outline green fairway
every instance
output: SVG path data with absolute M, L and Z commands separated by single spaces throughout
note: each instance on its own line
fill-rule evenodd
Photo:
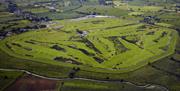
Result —
M 123 19 L 115 18 L 90 18 L 92 19 L 76 20 L 70 20 L 56 21 L 59 22 L 55 24 L 46 29 L 33 31 L 24 33 L 19 35 L 9 37 L 4 40 L 0 41 L 0 48 L 10 55 L 15 57 L 32 60 L 45 63 L 64 66 L 73 66 L 78 65 L 76 66 L 82 67 L 88 70 L 88 69 L 94 67 L 97 72 L 99 68 L 114 69 L 114 71 L 121 72 L 126 72 L 134 70 L 159 59 L 170 55 L 174 52 L 174 48 L 176 44 L 177 35 L 176 31 L 164 27 L 158 26 L 149 25 L 141 23 L 138 24 L 136 21 L 132 21 Z M 61 29 L 54 29 L 53 26 L 61 26 Z M 89 70 L 93 70 L 95 69 L 91 69 Z

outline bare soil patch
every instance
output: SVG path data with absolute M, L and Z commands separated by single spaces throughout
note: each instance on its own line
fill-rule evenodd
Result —
M 57 90 L 57 86 L 58 82 L 53 80 L 49 80 L 37 77 L 30 75 L 26 75 L 16 80 L 14 84 L 13 84 L 8 88 L 4 91 L 55 91 Z

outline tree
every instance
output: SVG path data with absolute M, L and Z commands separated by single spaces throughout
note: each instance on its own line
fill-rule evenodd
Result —
M 4 79 L 8 79 L 8 77 L 6 76 L 4 76 Z
M 68 76 L 70 77 L 68 78 L 74 78 L 76 73 L 81 70 L 80 69 L 78 66 L 77 68 L 73 67 L 71 71 L 70 71 Z
M 97 0 L 99 1 L 99 5 L 105 5 L 105 0 Z
M 8 10 L 10 13 L 14 13 L 17 9 L 17 5 L 13 3 L 10 2 L 8 5 Z
M 105 78 L 108 80 L 111 78 L 107 77 Z

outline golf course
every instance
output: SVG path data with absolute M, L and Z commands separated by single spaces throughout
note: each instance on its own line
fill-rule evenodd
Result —
M 0 91 L 180 91 L 180 40 L 179 36 L 180 32 L 180 0 L 1 0 L 0 3 Z
M 178 37 L 177 32 L 174 30 L 159 26 L 153 25 L 148 25 L 134 21 L 122 19 L 114 18 L 99 18 L 90 18 L 82 20 L 68 20 L 56 21 L 56 24 L 52 25 L 46 29 L 33 30 L 29 32 L 14 36 L 9 37 L 4 40 L 0 42 L 0 48 L 6 52 L 10 55 L 18 58 L 27 59 L 40 62 L 57 65 L 63 65 L 67 64 L 67 66 L 79 66 L 84 68 L 84 69 L 92 67 L 92 69 L 99 71 L 98 68 L 104 68 L 104 71 L 113 69 L 116 72 L 125 72 L 132 71 L 143 66 L 162 58 L 166 57 L 174 53 L 175 49 L 176 41 Z M 61 29 L 53 29 L 53 26 L 61 26 Z

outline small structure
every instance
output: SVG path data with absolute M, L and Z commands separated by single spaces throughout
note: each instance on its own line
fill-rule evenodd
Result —
M 67 7 L 71 5 L 71 2 L 69 1 L 64 1 L 64 6 Z
M 4 39 L 4 36 L 0 36 L 0 40 Z
M 10 30 L 9 32 L 7 32 L 6 36 L 11 36 L 13 34 Z
M 106 0 L 105 3 L 107 5 L 113 5 L 113 0 Z
M 87 31 L 83 31 L 81 35 L 80 33 L 81 37 L 85 37 L 88 33 Z

